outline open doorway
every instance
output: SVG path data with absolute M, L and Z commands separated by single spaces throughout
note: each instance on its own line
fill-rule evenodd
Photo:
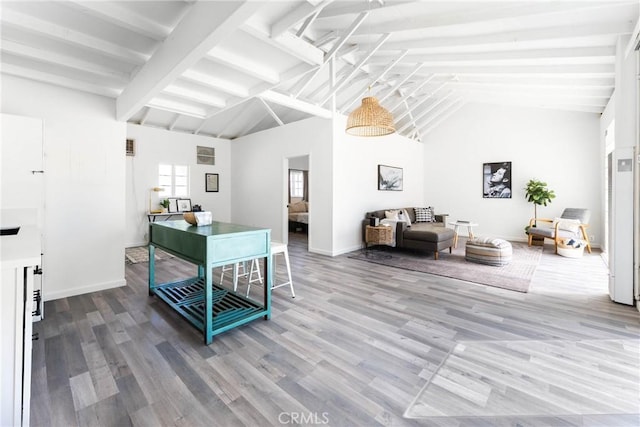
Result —
M 286 185 L 287 203 L 286 216 L 285 220 L 287 225 L 289 244 L 303 247 L 308 251 L 308 238 L 312 225 L 310 221 L 310 209 L 311 199 L 309 189 L 309 179 L 310 167 L 309 155 L 302 155 L 304 156 L 291 157 L 287 159 L 286 176 L 287 176 Z

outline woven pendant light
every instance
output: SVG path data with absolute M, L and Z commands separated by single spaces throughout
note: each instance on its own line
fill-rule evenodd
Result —
M 366 97 L 362 99 L 362 105 L 351 112 L 347 121 L 346 132 L 351 135 L 357 136 L 370 137 L 382 136 L 394 133 L 396 130 L 393 121 L 393 117 L 391 113 L 381 106 L 376 97 Z

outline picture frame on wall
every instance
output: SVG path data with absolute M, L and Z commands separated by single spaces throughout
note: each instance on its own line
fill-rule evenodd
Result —
M 219 174 L 213 173 L 206 173 L 205 176 L 205 191 L 208 192 L 218 192 L 219 190 Z
M 483 163 L 483 198 L 493 198 L 510 199 L 512 196 L 512 162 L 494 162 L 492 163 Z
M 402 168 L 384 165 L 378 165 L 378 190 L 383 191 L 403 191 L 403 170 Z
M 178 199 L 176 198 L 168 198 L 169 202 L 168 211 L 168 213 L 175 213 L 179 212 L 178 209 Z
M 189 199 L 178 199 L 177 202 L 178 212 L 190 212 L 192 211 L 191 200 Z

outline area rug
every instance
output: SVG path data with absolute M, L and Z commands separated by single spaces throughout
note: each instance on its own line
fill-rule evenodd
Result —
M 148 246 L 141 246 L 139 247 L 133 247 L 125 249 L 125 262 L 132 264 L 147 262 L 149 261 L 148 250 Z M 174 256 L 166 252 L 156 248 L 155 255 L 155 260 L 157 261 L 165 259 L 173 258 Z
M 434 260 L 433 255 L 393 248 L 377 247 L 355 253 L 349 256 L 351 258 L 402 269 L 427 273 L 520 292 L 528 292 L 531 281 L 541 258 L 542 252 L 542 246 L 534 246 L 530 247 L 525 243 L 516 242 L 512 243 L 513 251 L 513 259 L 510 264 L 500 267 L 490 266 L 466 261 L 464 255 L 464 241 L 450 255 L 447 250 L 440 252 L 439 260 Z
M 447 418 L 452 423 L 457 419 L 464 419 L 470 425 L 531 425 L 528 421 L 539 420 L 532 425 L 568 425 L 560 421 L 576 422 L 580 425 L 640 425 L 640 372 L 637 368 L 640 351 L 640 341 L 636 339 L 589 339 L 577 341 L 561 340 L 472 341 L 457 343 L 405 411 L 405 418 L 431 419 L 434 423 L 437 419 Z M 539 424 L 541 418 L 555 421 L 549 424 Z M 507 418 L 512 424 L 503 423 Z

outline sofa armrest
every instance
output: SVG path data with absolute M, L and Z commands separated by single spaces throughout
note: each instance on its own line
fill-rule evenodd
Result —
M 434 216 L 437 224 L 438 223 L 442 223 L 443 226 L 446 226 L 448 219 L 449 214 L 435 214 Z
M 404 222 L 397 222 L 396 225 L 396 247 L 402 247 L 403 245 L 404 230 L 406 230 L 407 226 L 408 225 Z

